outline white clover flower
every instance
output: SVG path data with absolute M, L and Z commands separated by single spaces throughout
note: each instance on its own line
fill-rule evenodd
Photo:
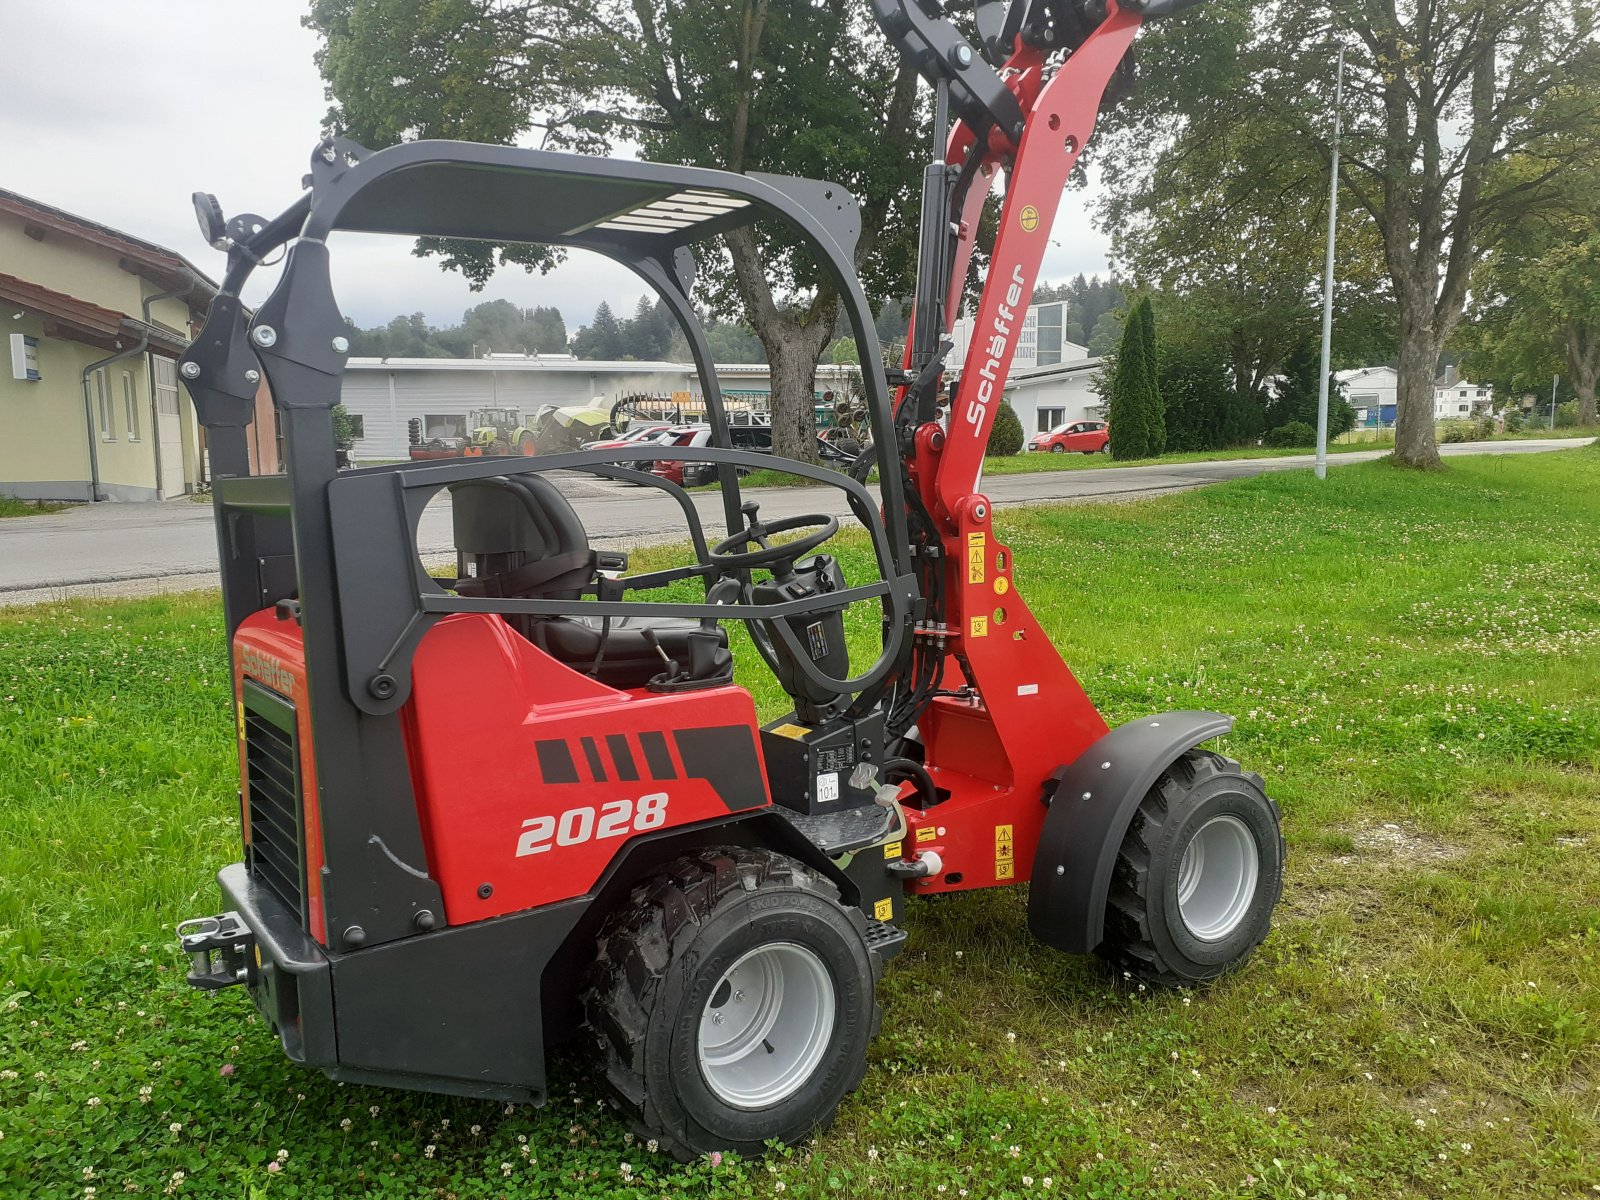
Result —
M 101 1099 L 95 1096 L 89 1096 L 85 1102 L 86 1106 L 92 1109 L 100 1107 L 102 1103 Z

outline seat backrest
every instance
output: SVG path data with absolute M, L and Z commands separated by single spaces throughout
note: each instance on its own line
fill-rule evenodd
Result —
M 451 486 L 454 540 L 460 557 L 473 563 L 475 577 L 501 576 L 529 565 L 560 556 L 586 553 L 590 548 L 585 530 L 567 498 L 549 480 L 537 475 L 489 477 Z M 539 594 L 548 598 L 575 599 L 581 594 L 582 579 L 574 572 L 554 581 L 572 586 L 539 588 Z

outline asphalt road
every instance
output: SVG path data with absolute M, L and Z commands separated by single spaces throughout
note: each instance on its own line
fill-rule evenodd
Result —
M 217 556 L 210 505 L 183 499 L 165 502 L 81 506 L 52 515 L 0 520 L 0 605 L 37 602 L 69 595 L 136 594 L 212 586 L 216 580 Z M 984 490 L 996 505 L 1101 501 L 1180 491 L 1264 472 L 1310 468 L 1309 455 L 1151 466 L 993 476 L 985 480 Z M 681 539 L 686 535 L 677 506 L 657 490 L 571 475 L 560 480 L 598 546 L 636 545 L 644 542 Z M 841 493 L 832 488 L 772 488 L 751 492 L 766 519 L 817 511 L 847 515 Z M 452 553 L 448 498 L 442 497 L 427 510 L 419 530 L 419 547 L 426 558 Z M 1570 448 L 1581 443 L 1569 439 L 1452 444 L 1440 447 L 1443 454 L 1518 454 Z M 713 492 L 693 495 L 710 537 L 720 527 L 720 498 Z M 1334 467 L 1380 458 L 1387 450 L 1330 455 Z

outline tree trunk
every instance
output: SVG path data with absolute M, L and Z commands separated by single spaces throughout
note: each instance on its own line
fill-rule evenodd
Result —
M 1436 445 L 1434 418 L 1434 381 L 1437 373 L 1439 350 L 1432 326 L 1432 296 L 1426 300 L 1426 315 L 1418 314 L 1403 300 L 1400 317 L 1400 336 L 1394 457 L 1401 465 L 1422 469 L 1437 469 L 1443 466 Z
M 1593 324 L 1574 322 L 1567 328 L 1566 337 L 1568 362 L 1577 398 L 1579 425 L 1587 427 L 1597 424 L 1596 387 L 1600 377 L 1600 331 Z
M 811 463 L 818 462 L 818 447 L 815 429 L 815 404 L 814 385 L 816 364 L 832 327 L 832 322 L 801 325 L 792 321 L 770 322 L 761 332 L 761 340 L 768 356 L 771 391 L 770 404 L 775 456 Z

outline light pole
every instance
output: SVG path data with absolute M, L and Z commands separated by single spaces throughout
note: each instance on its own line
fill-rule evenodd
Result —
M 1342 44 L 1338 52 L 1331 149 L 1328 228 L 1324 278 L 1316 453 L 1314 472 L 1318 479 L 1326 478 L 1329 387 L 1334 259 L 1337 215 L 1337 190 L 1341 123 L 1342 91 L 1345 50 Z

